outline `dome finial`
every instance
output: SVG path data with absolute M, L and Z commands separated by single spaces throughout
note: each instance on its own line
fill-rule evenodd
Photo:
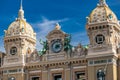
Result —
M 22 2 L 24 1 L 21 0 L 19 13 L 18 14 L 18 18 L 20 19 L 24 19 L 24 11 L 22 6 Z
M 102 6 L 107 5 L 106 2 L 106 0 L 99 0 L 99 5 Z
M 22 0 L 21 0 L 20 7 L 20 9 L 23 9 L 22 4 Z

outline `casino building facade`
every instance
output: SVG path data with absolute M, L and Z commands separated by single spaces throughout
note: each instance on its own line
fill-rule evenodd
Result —
M 18 13 L 18 17 L 15 21 L 10 24 L 7 30 L 5 30 L 4 41 L 5 53 L 0 52 L 0 80 L 120 80 L 120 27 L 120 23 L 113 11 L 110 9 L 105 0 L 99 0 L 99 2 L 96 7 L 90 14 L 87 18 L 86 26 L 86 30 L 88 34 L 89 40 L 90 42 L 88 46 L 83 46 L 80 44 L 76 45 L 78 46 L 73 46 L 70 44 L 70 40 L 71 36 L 63 31 L 61 29 L 60 25 L 56 24 L 55 28 L 46 35 L 46 41 L 39 40 L 41 41 L 39 42 L 43 45 L 43 49 L 41 51 L 37 51 L 35 47 L 36 45 L 36 34 L 33 29 L 31 25 L 28 23 L 24 17 L 24 11 L 22 6 L 22 4 Z

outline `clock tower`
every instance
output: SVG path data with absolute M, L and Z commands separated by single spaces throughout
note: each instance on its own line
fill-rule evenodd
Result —
M 55 27 L 55 29 L 48 33 L 49 34 L 45 37 L 47 38 L 48 49 L 45 54 L 46 55 L 42 55 L 47 58 L 44 58 L 49 61 L 50 60 L 57 60 L 61 59 L 61 60 L 65 59 L 68 55 L 66 54 L 65 45 L 65 41 L 66 37 L 70 36 L 69 35 L 62 31 L 60 25 L 57 23 Z
M 26 63 L 26 56 L 30 54 L 35 50 L 36 40 L 36 34 L 32 28 L 32 26 L 28 23 L 27 23 L 25 18 L 24 17 L 24 11 L 22 5 L 22 1 L 21 4 L 20 9 L 18 13 L 18 17 L 15 21 L 11 23 L 7 30 L 5 30 L 4 43 L 6 52 L 6 56 L 4 57 L 3 66 L 2 65 L 3 69 L 3 80 L 24 80 L 25 76 L 23 75 L 25 75 L 25 71 L 24 67 Z
M 117 50 L 119 46 L 120 40 L 119 42 L 120 36 L 119 34 L 120 30 L 120 25 L 118 20 L 116 16 L 111 9 L 107 5 L 105 0 L 99 0 L 99 4 L 97 6 L 91 13 L 87 18 L 87 22 L 86 27 L 90 42 L 88 52 L 87 58 L 88 60 L 88 80 L 97 80 L 97 78 L 99 78 L 94 76 L 90 73 L 93 72 L 95 76 L 96 75 L 100 72 L 98 71 L 104 72 L 105 76 L 105 80 L 117 80 L 117 62 L 118 57 L 117 54 Z M 107 76 L 110 75 L 112 76 Z

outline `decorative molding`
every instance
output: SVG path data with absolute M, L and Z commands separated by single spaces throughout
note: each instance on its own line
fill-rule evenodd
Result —
M 55 69 L 51 69 L 50 71 L 56 71 L 63 70 L 63 68 L 59 68 Z
M 38 73 L 42 71 L 40 70 L 37 70 L 33 71 L 29 71 L 29 73 Z
M 76 66 L 78 67 L 73 67 L 73 69 L 85 68 L 88 66 Z

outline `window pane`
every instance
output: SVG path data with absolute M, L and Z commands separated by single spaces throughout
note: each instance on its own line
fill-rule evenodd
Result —
M 32 80 L 39 80 L 39 77 L 32 77 Z
M 54 77 L 54 80 L 62 80 L 62 75 L 57 75 L 57 73 Z
M 85 80 L 85 72 L 77 72 L 75 73 L 76 77 L 76 80 Z

